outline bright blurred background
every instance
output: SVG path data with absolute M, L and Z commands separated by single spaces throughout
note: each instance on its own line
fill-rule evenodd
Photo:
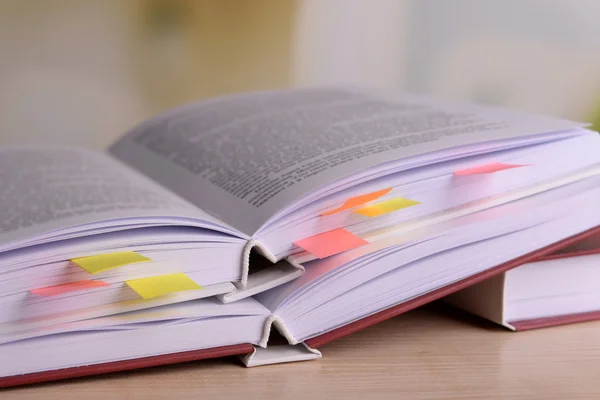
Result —
M 103 148 L 134 125 L 160 111 L 184 102 L 231 92 L 335 83 L 355 83 L 416 92 L 426 92 L 593 122 L 600 123 L 600 0 L 165 0 L 0 0 L 0 143 L 56 143 Z

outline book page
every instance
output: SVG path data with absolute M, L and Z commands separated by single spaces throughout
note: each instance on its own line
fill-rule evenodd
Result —
M 104 153 L 80 149 L 58 148 L 0 147 L 0 242 L 4 245 L 12 241 L 30 238 L 34 235 L 93 222 L 100 222 L 111 219 L 155 216 L 166 217 L 183 217 L 202 218 L 203 214 L 194 206 L 163 188 L 142 175 Z
M 581 124 L 469 105 L 451 103 L 420 96 L 393 96 L 356 89 L 326 88 L 312 88 L 292 91 L 276 91 L 224 97 L 185 106 L 163 114 L 133 130 L 111 148 L 112 154 L 212 214 L 249 235 L 253 234 L 277 211 L 306 194 L 332 181 L 382 163 L 449 147 L 577 128 Z

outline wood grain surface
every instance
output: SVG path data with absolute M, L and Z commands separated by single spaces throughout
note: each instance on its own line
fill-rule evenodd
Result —
M 32 386 L 0 391 L 0 399 L 144 399 L 308 399 L 427 399 L 443 398 L 448 399 L 596 399 L 600 398 L 600 322 L 591 322 L 542 330 L 513 333 L 481 320 L 442 309 L 438 304 L 413 311 L 322 347 L 323 360 L 246 369 L 234 358 L 193 362 L 185 364 Z

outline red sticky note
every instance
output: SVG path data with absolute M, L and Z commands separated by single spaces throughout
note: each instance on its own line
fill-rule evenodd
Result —
M 293 243 L 319 258 L 323 258 L 349 250 L 369 243 L 368 242 L 354 235 L 350 232 L 342 228 L 341 228 L 330 231 L 295 242 Z
M 64 284 L 42 288 L 30 290 L 30 293 L 41 296 L 47 297 L 54 296 L 69 292 L 82 290 L 106 286 L 110 286 L 110 284 L 100 281 L 96 281 L 89 280 L 85 281 L 81 281 Z
M 462 176 L 494 173 L 500 171 L 508 169 L 523 167 L 528 165 L 508 164 L 496 162 L 492 163 L 470 168 L 455 171 L 453 175 Z
M 389 188 L 374 192 L 363 195 L 352 197 L 344 202 L 344 203 L 341 207 L 322 213 L 321 216 L 326 216 L 330 215 L 349 209 L 361 206 L 382 196 L 390 192 L 393 188 Z

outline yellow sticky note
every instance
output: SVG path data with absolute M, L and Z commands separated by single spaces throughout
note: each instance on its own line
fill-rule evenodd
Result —
M 376 217 L 390 212 L 420 204 L 420 202 L 408 199 L 402 198 L 397 198 L 385 201 L 364 207 L 352 211 L 354 212 L 368 217 Z
M 93 274 L 130 264 L 144 262 L 152 261 L 152 260 L 137 253 L 132 251 L 128 251 L 126 252 L 119 252 L 72 259 L 69 260 L 79 266 L 91 274 Z
M 132 280 L 124 282 L 144 299 L 150 299 L 162 295 L 177 292 L 202 289 L 202 287 L 195 282 L 184 273 L 178 273 L 174 274 L 170 274 Z

